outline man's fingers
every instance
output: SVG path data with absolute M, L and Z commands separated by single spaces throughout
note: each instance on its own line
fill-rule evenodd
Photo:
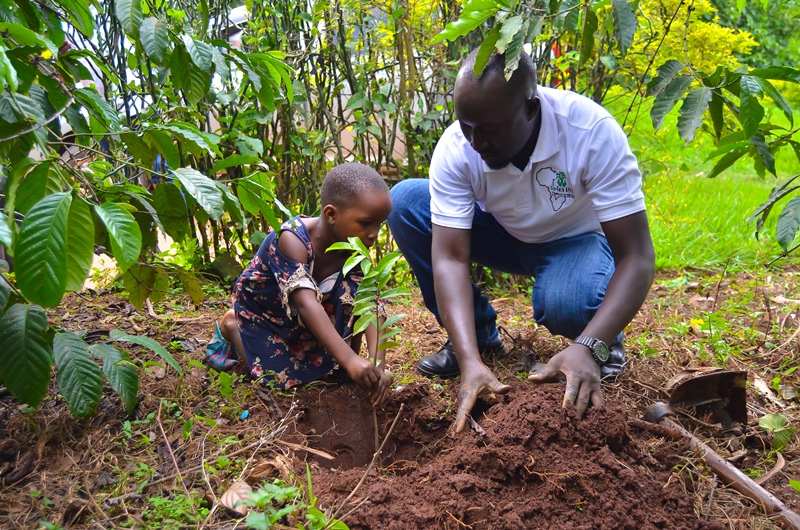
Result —
M 568 403 L 576 404 L 577 396 L 578 398 L 579 387 L 573 384 L 568 377 L 565 393 L 563 402 L 562 406 L 566 407 Z
M 511 389 L 510 385 L 503 384 L 497 381 L 491 385 L 491 392 L 498 394 L 507 394 Z
M 468 391 L 463 395 L 459 395 L 459 407 L 457 412 L 456 425 L 456 433 L 459 433 L 463 431 L 466 425 L 467 420 L 467 416 L 471 411 L 475 403 L 477 396 L 474 391 Z
M 604 404 L 604 399 L 602 391 L 598 388 L 594 388 L 592 392 L 591 397 L 591 402 L 594 407 L 602 407 Z
M 576 408 L 576 415 L 578 419 L 582 418 L 590 403 L 593 392 L 589 383 L 587 382 L 583 382 L 578 393 L 577 398 L 575 402 Z
M 557 381 L 557 377 L 559 373 L 558 369 L 552 368 L 548 364 L 537 373 L 533 373 L 529 375 L 528 380 L 535 383 L 544 383 L 553 382 Z

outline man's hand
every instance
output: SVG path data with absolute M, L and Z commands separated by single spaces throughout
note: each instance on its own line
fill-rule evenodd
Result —
M 596 407 L 602 406 L 604 402 L 600 384 L 600 367 L 593 359 L 587 347 L 579 344 L 574 344 L 552 357 L 541 371 L 528 377 L 529 381 L 536 383 L 556 382 L 559 372 L 566 377 L 566 390 L 563 404 L 570 402 L 575 403 L 577 416 L 581 418 L 587 409 L 590 403 Z
M 467 422 L 467 416 L 471 411 L 478 397 L 483 394 L 488 393 L 505 394 L 512 390 L 510 386 L 501 383 L 484 364 L 479 362 L 474 368 L 462 369 L 461 378 L 461 385 L 458 398 L 459 404 L 456 421 L 456 432 L 459 433 L 463 431 Z
M 358 355 L 353 355 L 345 362 L 344 367 L 350 379 L 360 387 L 373 393 L 378 388 L 378 384 L 384 376 L 383 372 L 376 367 L 372 362 Z M 387 383 L 386 388 L 389 388 Z

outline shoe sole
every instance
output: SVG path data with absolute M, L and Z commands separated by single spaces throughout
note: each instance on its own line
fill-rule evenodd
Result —
M 460 375 L 460 370 L 455 372 L 442 373 L 431 371 L 426 370 L 418 365 L 415 370 L 420 374 L 428 378 L 432 378 L 437 377 L 443 379 L 447 379 L 456 377 Z

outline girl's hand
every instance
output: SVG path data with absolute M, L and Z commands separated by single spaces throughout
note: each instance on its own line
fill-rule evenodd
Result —
M 360 387 L 373 393 L 374 394 L 383 375 L 382 371 L 377 368 L 372 362 L 358 355 L 353 355 L 345 362 L 344 367 L 350 379 Z
M 393 381 L 393 375 L 391 371 L 383 369 L 383 364 L 382 362 L 378 369 L 382 375 L 377 385 L 376 389 L 372 392 L 371 403 L 374 409 L 380 407 L 384 402 L 390 386 Z

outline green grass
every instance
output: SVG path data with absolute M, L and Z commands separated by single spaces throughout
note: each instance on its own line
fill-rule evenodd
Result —
M 696 138 L 688 146 L 680 139 L 677 129 L 677 107 L 666 117 L 660 130 L 654 133 L 648 113 L 652 102 L 647 102 L 639 111 L 628 114 L 626 129 L 630 134 L 630 144 L 645 177 L 644 185 L 651 231 L 656 251 L 656 267 L 661 270 L 680 270 L 688 268 L 717 269 L 726 267 L 745 268 L 762 267 L 779 256 L 782 250 L 775 240 L 775 223 L 788 198 L 783 200 L 774 208 L 758 239 L 754 238 L 756 222 L 747 223 L 747 218 L 765 201 L 774 186 L 800 171 L 800 162 L 789 147 L 775 153 L 778 178 L 768 174 L 762 178 L 757 175 L 751 158 L 742 159 L 713 180 L 705 177 L 712 169 L 716 160 L 706 160 L 715 147 L 712 136 L 698 129 Z M 606 101 L 606 107 L 621 123 L 625 116 L 629 97 L 620 96 Z M 771 102 L 763 101 L 769 113 L 774 116 L 778 111 L 769 107 Z M 795 263 L 800 263 L 799 256 L 788 258 Z
M 774 237 L 776 215 L 773 211 L 758 240 L 754 237 L 755 223 L 747 223 L 747 218 L 765 200 L 774 184 L 774 178 L 762 179 L 737 172 L 710 179 L 674 171 L 650 176 L 644 183 L 652 235 L 656 251 L 656 265 L 658 269 L 674 270 L 688 268 L 714 269 L 730 265 L 745 268 L 765 265 L 777 257 L 781 250 Z

